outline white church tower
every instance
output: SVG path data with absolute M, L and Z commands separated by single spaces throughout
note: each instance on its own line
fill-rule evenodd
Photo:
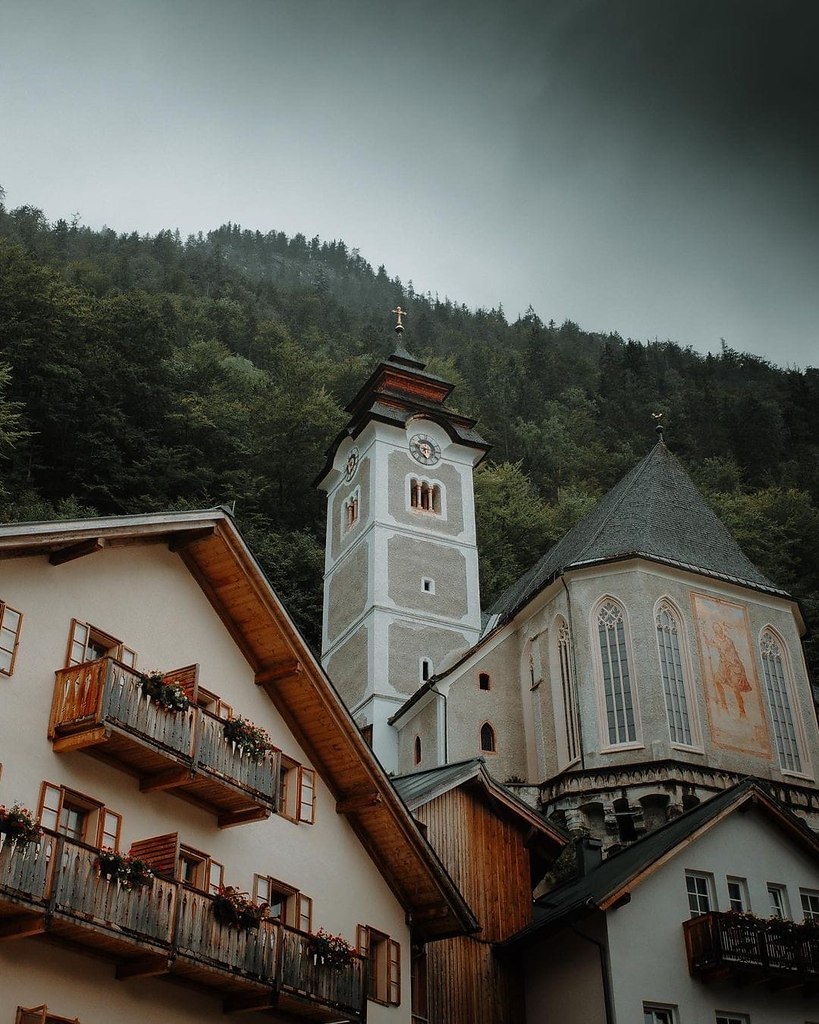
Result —
M 411 356 L 400 344 L 403 312 L 398 308 L 398 350 L 377 368 L 347 408 L 351 421 L 331 447 L 316 486 L 328 492 L 327 513 L 322 663 L 387 771 L 398 769 L 397 734 L 389 724 L 390 717 L 454 652 L 467 649 L 479 638 L 481 620 L 472 473 L 489 446 L 474 430 L 475 421 L 443 407 L 454 386 L 425 370 L 425 364 Z

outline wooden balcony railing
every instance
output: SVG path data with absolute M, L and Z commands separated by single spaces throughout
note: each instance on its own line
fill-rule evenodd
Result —
M 763 980 L 789 977 L 798 984 L 819 984 L 819 930 L 815 926 L 779 920 L 766 920 L 733 913 L 710 912 L 683 923 L 690 973 L 706 980 L 743 975 Z
M 18 846 L 0 838 L 0 938 L 14 938 L 47 933 L 86 952 L 115 961 L 119 978 L 169 975 L 223 996 L 225 1010 L 272 1008 L 315 1021 L 338 1021 L 340 1011 L 352 1021 L 364 1021 L 366 1004 L 364 961 L 356 955 L 350 967 L 340 970 L 316 962 L 310 951 L 309 936 L 274 921 L 261 921 L 259 928 L 243 929 L 220 923 L 213 911 L 214 897 L 178 882 L 155 877 L 149 886 L 133 889 L 100 875 L 97 849 L 46 830 L 41 841 Z
M 223 720 L 194 705 L 183 711 L 168 711 L 143 694 L 141 675 L 111 658 L 104 659 L 57 671 L 49 732 L 55 751 L 82 750 L 139 776 L 142 791 L 167 790 L 216 814 L 222 827 L 265 818 L 278 807 L 280 752 L 272 751 L 255 761 L 225 739 Z

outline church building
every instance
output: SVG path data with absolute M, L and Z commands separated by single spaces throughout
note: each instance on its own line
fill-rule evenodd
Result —
M 472 421 L 445 408 L 450 389 L 402 348 L 378 367 L 348 408 L 351 422 L 331 448 L 319 483 L 328 493 L 323 664 L 387 770 L 402 774 L 482 756 L 491 774 L 568 831 L 600 838 L 607 849 L 627 844 L 749 775 L 766 780 L 793 811 L 819 828 L 819 791 L 815 785 L 819 746 L 816 714 L 801 645 L 806 627 L 797 601 L 750 563 L 661 438 L 596 507 L 481 615 L 471 473 L 488 449 Z

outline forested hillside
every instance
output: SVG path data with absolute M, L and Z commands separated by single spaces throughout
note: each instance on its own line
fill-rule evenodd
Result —
M 769 576 L 801 598 L 809 621 L 819 619 L 819 369 L 784 370 L 730 349 L 706 358 L 670 342 L 647 344 L 585 332 L 569 321 L 559 325 L 531 311 L 510 324 L 501 309 L 475 311 L 428 294 L 421 296 L 341 243 L 244 230 L 234 224 L 184 239 L 170 230 L 151 236 L 90 230 L 75 221 L 50 223 L 31 206 L 9 211 L 0 208 L 0 519 L 15 520 L 234 504 L 240 526 L 311 642 L 316 644 L 320 620 L 324 502 L 311 486 L 328 443 L 346 419 L 342 407 L 394 343 L 390 310 L 398 303 L 410 311 L 404 343 L 435 371 L 458 383 L 452 404 L 476 417 L 495 449 L 475 480 L 484 600 L 489 601 L 552 543 L 655 442 L 651 412 L 663 412 L 668 446 L 681 458 L 748 554 Z

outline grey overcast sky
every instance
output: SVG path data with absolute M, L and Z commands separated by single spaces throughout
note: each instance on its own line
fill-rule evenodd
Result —
M 390 274 L 473 307 L 502 305 L 511 320 L 531 303 L 541 317 L 641 339 L 668 338 L 704 351 L 727 344 L 788 365 L 819 365 L 819 58 L 819 4 L 812 0 L 429 0 L 0 0 L 0 177 L 9 205 L 36 204 L 52 219 L 78 211 L 83 224 L 146 232 L 178 227 L 184 235 L 231 220 L 249 228 L 342 239 Z

